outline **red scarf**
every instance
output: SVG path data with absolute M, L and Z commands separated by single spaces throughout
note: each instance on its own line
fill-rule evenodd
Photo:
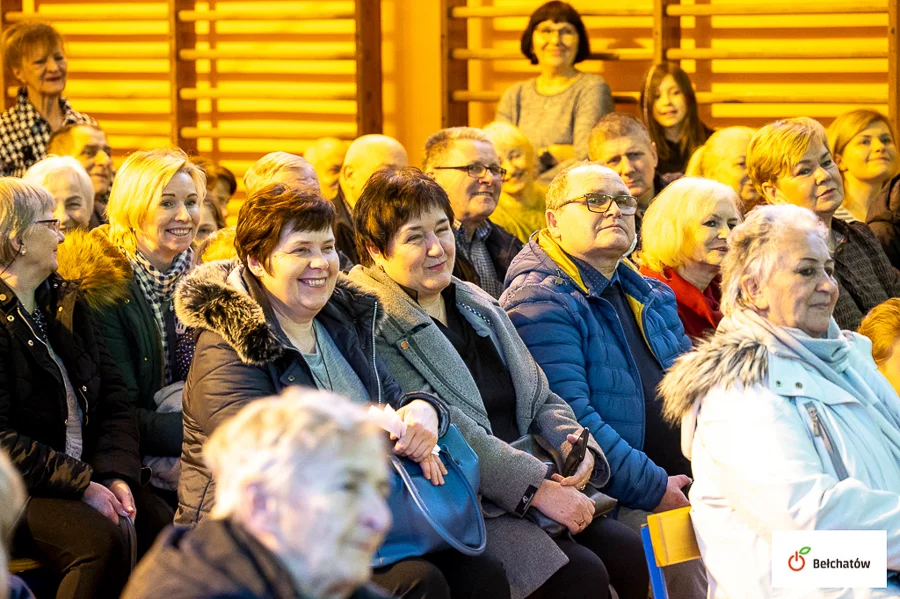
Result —
M 721 294 L 720 279 L 718 275 L 703 292 L 684 279 L 673 269 L 666 267 L 662 274 L 642 266 L 639 271 L 645 276 L 651 277 L 663 282 L 675 292 L 678 314 L 683 324 L 686 333 L 691 339 L 694 344 L 716 328 L 723 315 L 719 310 Z

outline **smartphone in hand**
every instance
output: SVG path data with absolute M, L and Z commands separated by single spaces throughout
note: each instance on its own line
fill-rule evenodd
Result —
M 566 459 L 561 474 L 564 477 L 572 476 L 577 470 L 579 466 L 584 459 L 586 454 L 589 432 L 587 428 L 585 427 Z

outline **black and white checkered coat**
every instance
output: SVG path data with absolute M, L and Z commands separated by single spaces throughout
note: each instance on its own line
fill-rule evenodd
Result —
M 16 105 L 0 115 L 0 176 L 12 176 L 21 177 L 28 168 L 46 155 L 46 147 L 51 135 L 50 123 L 44 119 L 28 98 L 27 89 L 23 86 L 18 92 Z M 64 97 L 60 97 L 59 101 L 64 114 L 64 125 L 85 123 L 97 125 L 96 120 L 89 116 L 75 111 Z

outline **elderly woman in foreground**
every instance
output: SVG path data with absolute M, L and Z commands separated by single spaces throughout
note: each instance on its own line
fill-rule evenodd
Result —
M 253 402 L 216 430 L 204 447 L 204 456 L 219 483 L 215 491 L 216 507 L 211 516 L 194 529 L 169 528 L 137 569 L 123 595 L 125 599 L 238 597 L 326 599 L 376 599 L 384 595 L 365 586 L 371 575 L 370 561 L 392 523 L 385 497 L 388 491 L 385 435 L 362 408 L 332 393 L 292 388 L 279 397 Z
M 351 270 L 351 279 L 378 297 L 387 315 L 379 331 L 378 346 L 402 388 L 434 390 L 450 407 L 452 420 L 479 457 L 488 542 L 487 555 L 503 561 L 513 598 L 586 597 L 604 597 L 610 581 L 621 598 L 645 597 L 648 583 L 635 533 L 616 521 L 594 517 L 595 504 L 579 491 L 589 482 L 602 486 L 609 479 L 609 467 L 603 452 L 591 437 L 588 450 L 572 476 L 547 478 L 547 465 L 513 445 L 523 434 L 536 433 L 564 459 L 581 428 L 568 405 L 553 392 L 504 311 L 481 288 L 452 277 L 456 246 L 452 229 L 453 213 L 446 191 L 416 168 L 381 171 L 372 176 L 355 208 L 358 251 L 364 265 Z M 568 532 L 554 539 L 523 515 L 536 510 L 566 526 Z
M 773 596 L 771 532 L 782 530 L 887 530 L 887 574 L 900 570 L 900 400 L 871 358 L 871 343 L 862 335 L 840 330 L 832 316 L 839 292 L 828 244 L 828 230 L 813 212 L 794 206 L 766 206 L 755 209 L 732 233 L 731 246 L 723 264 L 723 318 L 714 336 L 678 360 L 660 385 L 668 420 L 681 423 L 683 451 L 692 461 L 695 480 L 691 491 L 692 519 L 708 574 L 711 598 Z M 889 577 L 887 590 L 873 589 L 868 597 L 898 596 L 900 588 L 895 579 Z
M 642 274 L 664 282 L 675 292 L 678 314 L 687 335 L 695 340 L 714 330 L 722 316 L 719 307 L 721 296 L 719 270 L 727 249 L 727 240 L 731 231 L 741 220 L 737 194 L 730 188 L 718 182 L 699 178 L 687 177 L 674 181 L 661 192 L 646 211 L 642 226 L 643 245 L 636 258 Z

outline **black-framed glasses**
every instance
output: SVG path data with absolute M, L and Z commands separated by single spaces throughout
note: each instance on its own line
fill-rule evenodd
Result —
M 60 231 L 60 219 L 46 219 L 42 220 L 38 220 L 33 224 L 40 224 L 44 225 L 51 230 L 57 233 L 61 232 Z
M 483 177 L 486 171 L 490 171 L 493 177 L 502 179 L 505 175 L 507 171 L 498 165 L 487 166 L 476 163 L 471 165 L 461 166 L 452 166 L 432 167 L 436 170 L 461 170 L 466 172 L 468 176 L 477 179 Z
M 631 195 L 619 195 L 615 196 L 602 193 L 589 193 L 577 198 L 574 198 L 563 205 L 582 201 L 589 211 L 596 213 L 605 213 L 609 208 L 614 201 L 619 210 L 623 215 L 627 216 L 636 214 L 638 205 L 638 199 Z

